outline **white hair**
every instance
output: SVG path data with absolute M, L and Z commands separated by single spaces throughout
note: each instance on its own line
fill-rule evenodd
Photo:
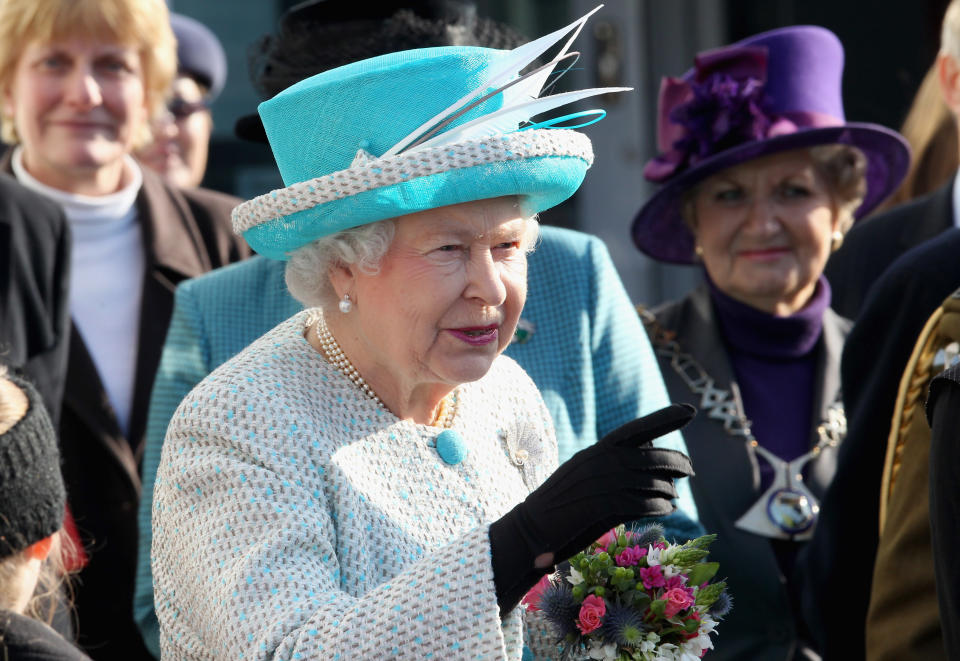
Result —
M 941 35 L 941 43 L 940 48 L 941 52 L 946 53 L 960 61 L 960 0 L 952 0 L 949 5 L 945 13 L 942 24 Z
M 314 241 L 298 249 L 292 253 L 286 267 L 285 278 L 288 289 L 292 296 L 306 307 L 328 307 L 337 304 L 337 296 L 329 277 L 330 269 L 337 265 L 349 266 L 356 265 L 360 271 L 368 275 L 377 275 L 383 257 L 387 252 L 395 234 L 395 219 L 388 219 L 348 229 Z M 536 214 L 525 218 L 526 224 L 523 238 L 524 248 L 528 253 L 534 251 L 539 235 L 539 224 Z
M 347 229 L 337 233 L 314 241 L 298 249 L 292 253 L 286 267 L 285 278 L 290 294 L 307 307 L 326 307 L 334 303 L 337 297 L 329 277 L 330 269 L 336 265 L 355 265 L 364 273 L 372 275 L 378 272 L 381 259 L 386 253 L 395 235 L 395 220 L 388 219 Z

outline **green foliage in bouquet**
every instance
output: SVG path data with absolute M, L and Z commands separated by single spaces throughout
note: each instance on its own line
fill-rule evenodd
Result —
M 628 530 L 622 525 L 607 533 L 584 551 L 575 555 L 553 575 L 545 578 L 524 600 L 528 607 L 543 611 L 558 635 L 558 647 L 562 659 L 597 659 L 605 661 L 648 661 L 654 659 L 674 659 L 681 661 L 701 658 L 713 645 L 711 638 L 717 623 L 730 609 L 731 601 L 723 581 L 711 583 L 719 569 L 719 563 L 706 561 L 715 535 L 707 535 L 679 544 L 670 544 L 662 536 L 662 528 L 654 526 L 641 531 Z

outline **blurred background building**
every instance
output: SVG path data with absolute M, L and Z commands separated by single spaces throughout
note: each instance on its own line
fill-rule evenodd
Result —
M 701 279 L 699 268 L 658 265 L 637 253 L 628 235 L 634 213 L 653 189 L 641 176 L 644 163 L 655 153 L 656 97 L 662 75 L 679 75 L 692 63 L 693 54 L 768 29 L 800 23 L 821 24 L 837 33 L 847 50 L 844 95 L 848 119 L 900 126 L 911 100 L 939 47 L 939 26 L 948 0 L 873 0 L 868 3 L 832 0 L 606 0 L 606 6 L 592 18 L 575 46 L 582 54 L 569 84 L 577 87 L 619 85 L 635 87 L 635 91 L 587 105 L 607 109 L 607 119 L 584 130 L 593 138 L 596 161 L 579 193 L 565 204 L 542 215 L 541 221 L 594 233 L 605 240 L 632 299 L 652 305 L 684 293 Z M 213 107 L 215 129 L 205 186 L 249 198 L 282 185 L 267 147 L 238 141 L 232 134 L 236 118 L 252 111 L 259 102 L 247 75 L 247 47 L 261 35 L 273 30 L 281 13 L 296 2 L 292 0 L 170 0 L 171 8 L 206 23 L 223 41 L 229 60 L 228 84 Z M 562 26 L 596 7 L 596 0 L 476 0 L 478 13 L 510 23 L 524 35 L 539 36 Z

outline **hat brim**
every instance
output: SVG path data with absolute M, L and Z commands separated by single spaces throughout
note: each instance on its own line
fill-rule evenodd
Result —
M 255 113 L 239 117 L 236 121 L 234 127 L 234 132 L 235 136 L 245 141 L 265 144 L 269 143 L 261 118 L 258 114 Z
M 270 259 L 287 260 L 291 252 L 315 240 L 349 228 L 439 207 L 505 196 L 524 197 L 524 212 L 538 213 L 557 205 L 570 197 L 580 186 L 592 161 L 588 138 L 577 133 L 579 150 L 507 160 L 499 160 L 450 169 L 342 196 L 301 210 L 271 218 L 247 228 L 243 228 L 244 204 L 234 212 L 234 224 L 254 251 Z M 349 172 L 352 179 L 358 181 L 375 176 L 365 170 L 378 170 L 382 162 L 374 161 L 367 165 L 352 167 Z M 572 131 L 547 130 L 548 133 L 576 133 Z M 529 131 L 530 138 L 544 131 Z
M 724 151 L 714 156 L 699 162 L 662 186 L 634 217 L 631 232 L 635 245 L 645 254 L 659 261 L 681 264 L 694 264 L 694 238 L 682 215 L 682 202 L 685 193 L 702 180 L 732 166 L 765 156 L 789 150 L 831 144 L 844 144 L 858 148 L 867 159 L 866 181 L 867 189 L 863 202 L 854 214 L 857 219 L 864 217 L 893 192 L 903 179 L 909 166 L 910 150 L 904 138 L 898 133 L 880 125 L 865 123 L 850 123 L 841 126 L 809 129 L 764 140 L 750 142 Z

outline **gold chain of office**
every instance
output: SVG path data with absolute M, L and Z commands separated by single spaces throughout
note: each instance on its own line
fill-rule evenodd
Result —
M 676 333 L 664 329 L 651 311 L 642 306 L 637 306 L 637 312 L 649 332 L 654 350 L 658 355 L 668 359 L 671 366 L 692 393 L 700 397 L 700 410 L 705 412 L 708 417 L 721 423 L 727 434 L 747 440 L 755 448 L 760 444 L 753 435 L 750 422 L 746 417 L 739 400 L 731 391 L 717 387 L 716 382 L 696 360 L 692 355 L 683 351 L 676 338 Z M 811 451 L 815 456 L 826 447 L 835 447 L 846 437 L 847 423 L 840 392 L 828 409 L 827 416 L 817 427 L 818 443 Z

